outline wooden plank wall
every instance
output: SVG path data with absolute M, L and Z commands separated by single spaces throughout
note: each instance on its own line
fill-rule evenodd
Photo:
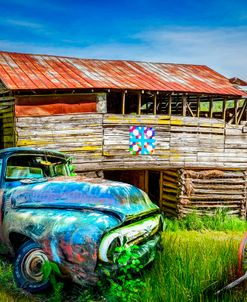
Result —
M 236 167 L 242 168 L 246 168 L 247 160 L 247 135 L 246 130 L 247 132 L 246 126 L 238 125 L 226 125 L 225 132 L 225 159 L 224 159 L 227 164 L 228 168 L 229 167 L 237 168 Z
M 115 168 L 117 162 L 121 169 L 134 167 L 142 169 L 147 168 L 165 168 L 169 169 L 174 168 L 190 167 L 203 168 L 237 168 L 242 169 L 247 168 L 247 133 L 242 132 L 243 126 L 230 125 L 226 125 L 223 120 L 216 119 L 189 117 L 177 117 L 145 115 L 140 116 L 130 115 L 112 115 L 106 114 L 103 118 L 104 138 L 103 147 L 104 165 L 108 168 Z M 144 155 L 134 156 L 129 153 L 129 126 L 136 125 L 154 127 L 156 134 L 156 146 L 154 155 Z
M 189 117 L 178 117 L 144 115 L 140 116 L 126 115 L 114 115 L 98 113 L 92 114 L 72 114 L 41 117 L 16 117 L 17 146 L 41 147 L 59 150 L 73 155 L 77 160 L 78 171 L 91 171 L 99 169 L 111 170 L 120 169 L 155 169 L 198 168 L 227 169 L 234 168 L 242 170 L 247 169 L 247 134 L 242 131 L 243 126 L 225 125 L 223 120 Z M 154 155 L 132 155 L 129 151 L 129 128 L 133 125 L 155 127 L 156 146 Z
M 99 169 L 100 163 L 102 160 L 102 143 L 103 139 L 102 126 L 102 115 L 98 114 L 75 114 L 71 115 L 61 115 L 41 117 L 17 117 L 16 120 L 17 142 L 17 146 L 39 147 L 43 148 L 54 149 L 70 154 L 75 160 L 76 166 L 78 171 Z
M 246 218 L 246 171 L 224 170 L 213 170 L 181 170 L 180 174 L 179 185 L 181 189 L 177 204 L 177 212 L 179 216 L 183 216 L 194 211 L 200 214 L 205 214 L 219 209 L 226 209 L 229 214 L 234 214 Z
M 170 170 L 166 170 L 162 171 L 162 181 L 160 199 L 160 203 L 159 205 L 163 212 L 164 211 L 167 216 L 179 216 L 179 208 L 181 192 L 182 188 L 181 181 L 181 169 L 177 170 L 169 169 Z
M 2 137 L 1 138 L 1 143 L 3 148 L 13 147 L 15 144 L 15 136 L 14 131 L 15 133 L 14 120 L 14 97 L 10 96 L 8 92 L 6 90 L 5 94 L 0 92 L 0 124 Z
M 162 166 L 164 162 L 169 163 L 169 155 L 170 127 L 169 122 L 166 117 L 157 117 L 146 115 L 139 116 L 127 115 L 123 116 L 119 115 L 104 115 L 103 123 L 104 131 L 104 143 L 103 148 L 104 164 L 109 168 L 114 168 L 120 164 L 120 168 L 127 168 L 136 167 L 144 169 Z M 135 156 L 130 154 L 129 149 L 129 128 L 133 125 L 151 126 L 155 127 L 156 137 L 160 138 L 156 144 L 155 154 L 151 156 L 149 155 L 143 155 Z M 120 161 L 118 165 L 115 164 Z

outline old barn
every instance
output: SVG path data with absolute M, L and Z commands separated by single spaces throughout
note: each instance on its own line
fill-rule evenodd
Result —
M 194 210 L 203 213 L 219 207 L 225 208 L 231 213 L 246 217 L 247 185 L 247 93 L 235 85 L 243 85 L 244 81 L 231 83 L 228 79 L 206 66 L 125 61 L 98 60 L 4 52 L 0 52 L 0 148 L 19 146 L 40 147 L 59 150 L 70 154 L 74 157 L 78 173 L 104 177 L 131 183 L 143 189 L 159 204 L 164 212 L 173 215 L 183 215 Z

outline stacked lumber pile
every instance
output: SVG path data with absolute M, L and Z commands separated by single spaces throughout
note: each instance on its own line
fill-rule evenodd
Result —
M 218 209 L 225 209 L 231 215 L 236 215 L 246 218 L 246 188 L 247 182 L 246 171 L 234 170 L 187 170 L 182 169 L 177 171 L 167 171 L 163 172 L 163 185 L 162 208 L 165 212 L 174 216 L 183 216 L 190 213 L 195 212 L 202 215 L 216 211 Z

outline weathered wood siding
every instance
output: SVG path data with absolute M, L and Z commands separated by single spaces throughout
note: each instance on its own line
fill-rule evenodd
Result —
M 163 211 L 174 216 L 183 216 L 189 213 L 196 212 L 200 214 L 204 214 L 209 213 L 218 209 L 226 209 L 229 214 L 233 214 L 246 218 L 246 202 L 247 184 L 246 171 L 222 170 L 187 170 L 181 169 L 176 171 L 169 170 L 163 172 L 163 193 L 161 203 L 161 207 Z
M 223 120 L 189 117 L 176 117 L 145 115 L 140 116 L 126 115 L 112 115 L 100 113 L 90 114 L 72 114 L 41 117 L 16 117 L 17 146 L 41 147 L 55 149 L 72 154 L 77 160 L 77 166 L 80 171 L 86 170 L 103 169 L 109 170 L 113 169 L 159 169 L 192 168 L 247 169 L 247 134 L 242 131 L 243 126 L 227 125 Z M 129 128 L 133 125 L 139 125 L 155 127 L 156 148 L 153 155 L 132 155 L 129 151 Z
M 99 169 L 100 163 L 102 160 L 102 143 L 103 139 L 102 126 L 102 114 L 74 114 L 72 115 L 61 115 L 42 117 L 16 117 L 17 146 L 39 147 L 43 148 L 54 149 L 70 154 L 75 159 L 77 170 L 90 170 Z
M 179 205 L 181 192 L 182 188 L 181 183 L 181 171 L 179 170 L 175 170 L 169 169 L 171 170 L 164 170 L 161 175 L 162 175 L 162 182 L 161 187 L 160 202 L 159 207 L 168 215 L 175 216 L 179 216 Z
M 228 125 L 222 120 L 216 119 L 175 116 L 177 117 L 145 115 L 139 116 L 127 115 L 123 116 L 119 115 L 109 115 L 105 114 L 103 118 L 104 138 L 103 147 L 104 165 L 108 167 L 129 168 L 133 167 L 142 169 L 151 168 L 172 168 L 179 167 L 214 168 L 237 168 L 242 169 L 247 168 L 247 133 L 242 132 L 243 126 Z M 129 151 L 129 128 L 133 125 L 141 125 L 155 128 L 156 147 L 153 155 L 131 155 Z
M 1 138 L 1 144 L 3 148 L 13 147 L 15 144 L 15 137 L 14 116 L 14 99 L 12 96 L 4 95 L 0 95 L 0 116 Z

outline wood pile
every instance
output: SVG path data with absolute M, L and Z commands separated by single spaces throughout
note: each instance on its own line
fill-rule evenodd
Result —
M 176 171 L 163 171 L 163 195 L 161 205 L 165 213 L 175 216 L 183 216 L 190 213 L 195 212 L 202 215 L 216 211 L 218 209 L 225 209 L 230 215 L 237 215 L 246 218 L 246 213 L 247 175 L 246 171 L 226 170 L 190 170 L 183 169 Z

